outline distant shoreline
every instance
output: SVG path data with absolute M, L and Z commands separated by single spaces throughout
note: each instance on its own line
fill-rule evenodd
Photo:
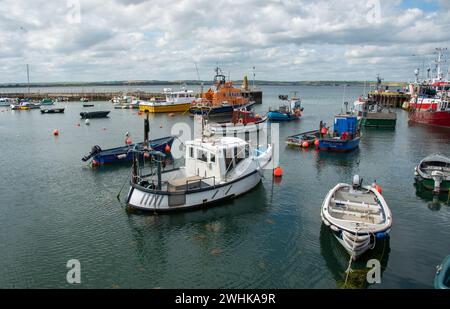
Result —
M 202 83 L 206 85 L 211 84 L 211 81 L 201 81 L 186 80 L 182 81 L 112 81 L 90 82 L 58 82 L 50 83 L 52 82 L 38 83 L 30 83 L 29 87 L 32 88 L 55 87 L 81 87 L 104 86 L 151 86 L 174 85 L 196 85 L 200 86 Z M 320 86 L 362 86 L 366 85 L 367 86 L 376 84 L 376 81 L 294 81 L 263 81 L 257 80 L 255 82 L 256 86 Z M 0 84 L 0 88 L 24 88 L 28 87 L 28 83 L 5 83 Z M 382 85 L 392 87 L 402 87 L 408 84 L 405 82 L 383 82 Z M 241 85 L 243 81 L 241 80 L 237 80 L 232 82 L 236 85 Z M 254 81 L 249 81 L 249 86 L 251 87 Z

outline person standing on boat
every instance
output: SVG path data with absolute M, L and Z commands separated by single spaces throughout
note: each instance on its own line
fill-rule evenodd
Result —
M 126 135 L 125 144 L 127 145 L 131 145 L 132 143 L 131 136 L 130 138 L 130 133 L 128 132 L 126 132 L 125 137 Z
M 320 131 L 321 135 L 322 139 L 323 138 L 327 135 L 328 131 L 327 126 L 326 128 L 326 124 L 324 125 L 323 126 Z

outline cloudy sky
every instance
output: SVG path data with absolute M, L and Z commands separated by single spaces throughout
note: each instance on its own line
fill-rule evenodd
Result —
M 387 80 L 412 80 L 415 67 L 429 64 L 434 58 L 433 51 L 436 47 L 450 47 L 450 0 L 226 0 L 158 0 L 154 1 L 134 0 L 0 0 L 0 83 L 26 82 L 26 63 L 30 64 L 31 82 L 127 80 L 172 80 L 197 79 L 196 63 L 202 80 L 212 79 L 214 67 L 218 64 L 234 79 L 240 79 L 245 74 L 252 75 L 252 66 L 256 67 L 256 79 L 265 80 L 373 80 L 378 72 Z

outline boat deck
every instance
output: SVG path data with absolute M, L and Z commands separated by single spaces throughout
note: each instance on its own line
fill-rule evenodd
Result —
M 330 202 L 330 214 L 337 219 L 372 224 L 381 224 L 384 220 L 381 210 L 381 208 L 378 204 L 373 193 L 369 192 L 351 192 L 342 190 L 338 190 Z

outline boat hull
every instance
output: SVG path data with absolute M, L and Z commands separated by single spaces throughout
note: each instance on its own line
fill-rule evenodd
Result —
M 152 113 L 157 113 L 178 112 L 184 112 L 188 110 L 192 104 L 188 103 L 182 103 L 184 104 L 180 104 L 160 105 L 139 105 L 139 110 L 144 112 L 146 111 Z
M 211 115 L 226 114 L 230 114 L 232 113 L 234 109 L 244 106 L 244 103 L 243 105 L 225 106 L 221 106 L 209 108 L 207 109 L 199 107 L 191 107 L 189 110 L 190 113 L 196 115 Z
M 293 114 L 287 114 L 275 111 L 270 111 L 267 116 L 270 121 L 290 121 L 300 119 L 300 116 L 297 116 Z
M 359 147 L 360 137 L 351 140 L 347 140 L 329 139 L 320 139 L 319 142 L 319 150 L 323 151 L 338 152 L 349 152 L 354 150 L 358 148 Z
M 110 112 L 111 111 L 99 111 L 97 112 L 81 112 L 80 114 L 81 118 L 87 119 L 96 118 L 106 118 Z
M 55 108 L 51 109 L 41 109 L 41 113 L 44 114 L 49 114 L 60 113 L 64 113 L 65 108 Z
M 94 166 L 105 165 L 118 164 L 120 163 L 131 162 L 133 158 L 133 154 L 130 150 L 134 148 L 136 144 L 132 144 L 132 145 L 104 150 L 99 153 L 92 158 L 92 163 Z M 152 149 L 165 153 L 165 149 L 167 145 L 171 148 L 175 137 L 171 137 L 163 138 L 150 141 L 150 145 Z M 139 147 L 143 145 L 143 143 L 139 143 Z M 139 159 L 143 160 L 143 154 Z
M 391 129 L 396 127 L 396 119 L 384 119 L 380 118 L 378 119 L 374 119 L 363 117 L 361 121 L 361 125 L 365 127 L 383 128 L 387 128 Z
M 169 193 L 165 194 L 159 193 L 145 189 L 139 186 L 132 184 L 127 197 L 127 203 L 130 207 L 142 210 L 157 212 L 168 212 L 195 209 L 201 207 L 211 207 L 221 201 L 232 199 L 249 191 L 255 187 L 261 180 L 261 175 L 257 170 L 229 183 L 196 190 Z
M 450 127 L 450 111 L 443 111 L 429 112 L 425 111 L 415 110 L 416 111 L 411 111 L 409 118 L 410 121 L 426 125 L 436 126 L 443 127 Z
M 444 260 L 438 267 L 435 277 L 434 282 L 434 288 L 437 289 L 450 289 L 450 255 L 444 259 Z

